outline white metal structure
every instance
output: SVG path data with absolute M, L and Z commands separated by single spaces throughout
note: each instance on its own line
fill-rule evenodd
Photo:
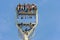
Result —
M 38 12 L 37 12 L 37 8 L 35 4 L 24 4 L 24 5 L 19 4 L 17 5 L 16 10 L 17 11 L 17 16 L 16 16 L 16 24 L 17 24 L 17 28 L 18 28 L 20 34 L 21 33 L 21 35 L 20 36 L 22 36 L 22 38 L 23 40 L 31 40 L 29 39 L 30 36 L 32 34 L 38 23 Z M 32 22 L 30 21 L 33 20 Z M 34 18 L 32 19 L 32 18 Z M 28 20 L 29 19 L 29 20 Z M 31 19 L 31 20 L 30 19 Z M 34 20 L 33 19 L 34 19 Z M 34 22 L 33 22 L 34 21 Z

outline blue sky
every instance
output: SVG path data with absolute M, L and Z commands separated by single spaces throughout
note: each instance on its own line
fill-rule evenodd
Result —
M 60 0 L 0 0 L 0 40 L 19 40 L 18 35 L 18 31 L 16 27 L 15 21 L 16 11 L 15 9 L 17 4 L 20 2 L 21 4 L 26 3 L 35 3 L 37 5 L 38 9 L 38 15 L 39 13 L 38 17 L 39 15 L 39 21 L 38 25 L 35 30 L 34 34 L 34 38 L 33 36 L 32 40 L 60 40 Z

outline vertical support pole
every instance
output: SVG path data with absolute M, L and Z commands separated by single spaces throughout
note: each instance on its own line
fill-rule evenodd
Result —
M 29 40 L 28 36 L 25 34 L 24 35 L 24 39 L 22 40 Z

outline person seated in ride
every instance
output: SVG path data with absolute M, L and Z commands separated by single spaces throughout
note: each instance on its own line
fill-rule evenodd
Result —
M 17 11 L 19 11 L 21 7 L 20 3 L 18 6 L 17 4 Z
M 31 11 L 31 7 L 30 4 L 28 4 L 26 5 L 27 11 Z
M 33 3 L 31 7 L 32 10 L 36 10 L 37 8 Z
M 19 4 L 17 7 L 17 11 L 19 12 L 23 11 L 23 5 Z

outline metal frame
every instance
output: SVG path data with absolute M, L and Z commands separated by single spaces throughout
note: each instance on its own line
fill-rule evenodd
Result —
M 29 23 L 25 23 L 21 24 L 18 23 L 17 20 L 16 21 L 16 24 L 19 31 L 23 36 L 23 40 L 30 40 L 29 37 L 32 32 L 33 32 L 36 27 L 38 23 L 38 11 L 36 9 L 35 14 L 33 14 L 30 12 L 20 12 L 18 13 L 17 11 L 17 15 L 16 18 L 17 19 L 18 19 L 18 15 L 35 15 L 36 17 L 36 23 L 33 23 L 30 25 Z M 23 30 L 19 27 L 22 25 L 28 25 L 32 27 L 33 28 L 31 30 L 26 32 L 26 33 L 22 31 Z M 35 25 L 33 26 L 32 26 L 33 24 Z

